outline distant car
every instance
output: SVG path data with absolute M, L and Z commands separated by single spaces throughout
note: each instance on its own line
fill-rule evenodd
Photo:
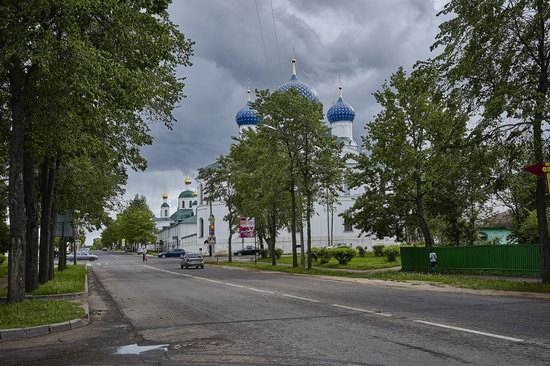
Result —
M 158 258 L 176 257 L 180 258 L 180 257 L 185 255 L 186 253 L 186 251 L 182 248 L 174 248 L 164 252 L 162 252 L 158 254 Z
M 345 247 L 351 247 L 353 246 L 352 243 L 345 243 L 341 242 L 343 243 L 335 243 L 331 245 L 329 245 L 330 248 Z
M 204 260 L 201 254 L 193 253 L 186 253 L 183 257 L 180 264 L 181 268 L 186 268 L 186 269 L 190 267 L 200 268 L 204 268 Z
M 258 249 L 256 249 L 252 246 L 246 246 L 246 247 L 240 250 L 235 251 L 234 254 L 234 255 L 238 256 L 247 255 L 254 255 L 255 253 L 258 255 L 260 254 L 260 250 Z
M 94 261 L 98 259 L 99 258 L 97 255 L 86 253 L 88 252 L 82 251 L 77 251 L 76 254 L 77 260 L 85 260 Z M 67 256 L 67 260 L 71 260 L 73 257 L 74 256 L 73 253 L 68 253 Z
M 104 247 L 105 248 L 100 249 L 103 251 L 108 251 L 108 249 Z

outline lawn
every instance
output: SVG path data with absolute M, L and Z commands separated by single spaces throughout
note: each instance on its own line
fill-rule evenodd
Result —
M 387 262 L 386 257 L 378 257 L 371 253 L 368 253 L 363 257 L 356 256 L 346 265 L 339 264 L 337 260 L 332 257 L 326 265 L 319 265 L 318 262 L 313 262 L 313 267 L 324 268 L 353 269 L 365 270 L 370 269 L 377 269 L 394 267 L 402 265 L 398 256 L 396 262 Z M 292 265 L 292 256 L 282 256 L 278 261 L 278 263 Z M 301 265 L 301 258 L 298 254 L 298 265 Z M 263 262 L 271 262 L 270 258 L 261 261 Z
M 460 275 L 442 274 L 435 274 L 412 272 L 403 272 L 387 271 L 375 273 L 363 273 L 329 270 L 318 268 L 303 272 L 300 267 L 295 268 L 287 265 L 275 266 L 265 263 L 259 263 L 256 265 L 250 262 L 235 262 L 231 263 L 223 262 L 211 262 L 212 265 L 224 265 L 290 273 L 305 275 L 320 275 L 340 277 L 374 279 L 405 282 L 414 281 L 422 281 L 434 284 L 443 284 L 459 288 L 480 289 L 526 292 L 545 293 L 550 293 L 550 285 L 521 281 L 511 281 L 502 279 L 496 279 L 474 278 Z
M 85 285 L 86 265 L 69 265 L 64 272 L 56 271 L 53 280 L 41 285 L 35 290 L 29 293 L 33 295 L 44 295 L 61 294 L 79 292 L 85 292 Z M 0 296 L 7 296 L 7 289 L 0 289 Z
M 61 322 L 82 317 L 84 313 L 83 308 L 76 304 L 66 301 L 38 301 L 28 300 L 21 303 L 11 304 L 0 303 L 0 329 L 20 328 Z

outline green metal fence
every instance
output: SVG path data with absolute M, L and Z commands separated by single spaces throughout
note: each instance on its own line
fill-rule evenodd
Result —
M 511 272 L 519 274 L 536 275 L 540 274 L 540 254 L 538 245 L 485 245 L 481 246 L 445 247 L 433 247 L 434 251 L 437 255 L 437 271 L 486 271 Z M 424 247 L 401 247 L 401 263 L 403 271 L 430 271 L 429 249 Z

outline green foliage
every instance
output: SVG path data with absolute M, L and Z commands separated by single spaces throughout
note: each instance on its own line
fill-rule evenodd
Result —
M 319 264 L 322 265 L 327 264 L 330 260 L 332 257 L 332 253 L 330 249 L 326 248 L 318 248 L 320 249 L 316 250 L 316 256 Z
M 267 249 L 263 248 L 264 249 L 260 249 L 260 257 L 261 259 L 265 259 L 269 257 L 269 251 Z
M 383 252 L 386 257 L 388 262 L 395 262 L 400 254 L 400 249 L 399 245 L 392 245 L 384 247 Z
M 331 254 L 331 256 L 335 258 L 340 264 L 344 265 L 351 261 L 353 257 L 355 257 L 357 253 L 357 251 L 351 248 L 347 247 L 340 247 L 338 248 L 333 248 L 329 250 Z
M 7 258 L 5 255 L 0 253 L 0 264 L 4 263 Z
M 518 231 L 518 233 L 523 240 L 520 244 L 528 244 L 537 243 L 539 239 L 538 232 L 538 228 L 537 215 L 535 211 L 530 211 L 527 218 L 521 225 Z M 550 209 L 547 209 L 547 213 L 548 225 L 550 228 Z
M 283 250 L 280 248 L 276 248 L 275 250 L 275 254 L 277 259 L 280 259 L 283 253 Z
M 364 257 L 367 252 L 367 250 L 361 246 L 357 246 L 356 249 L 358 253 L 359 257 Z
M 138 244 L 145 244 L 156 241 L 156 229 L 154 221 L 154 216 L 148 206 L 144 196 L 136 195 L 134 198 L 122 212 L 117 215 L 116 219 L 108 223 L 101 236 L 101 241 L 106 247 L 110 248 L 113 243 L 119 244 L 123 238 L 129 245 Z
M 383 251 L 385 246 L 380 244 L 378 245 L 373 245 L 373 252 L 375 256 L 383 256 L 384 254 L 384 252 Z

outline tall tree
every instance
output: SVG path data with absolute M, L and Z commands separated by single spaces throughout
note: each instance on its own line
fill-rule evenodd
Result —
M 380 237 L 395 236 L 399 239 L 405 238 L 407 232 L 413 232 L 418 228 L 422 234 L 425 245 L 431 247 L 434 243 L 433 232 L 429 224 L 430 214 L 426 208 L 431 196 L 434 197 L 437 185 L 447 180 L 445 166 L 451 153 L 450 147 L 463 137 L 467 119 L 460 110 L 451 107 L 445 94 L 438 84 L 439 76 L 435 69 L 428 67 L 417 68 L 409 77 L 401 68 L 391 76 L 389 83 L 385 83 L 382 89 L 374 94 L 382 109 L 375 119 L 367 125 L 368 132 L 363 140 L 370 155 L 359 155 L 357 165 L 351 173 L 350 180 L 350 187 L 365 187 L 365 192 L 358 199 L 347 214 L 347 218 L 363 231 Z
M 174 75 L 177 65 L 189 65 L 192 43 L 183 36 L 169 19 L 167 8 L 170 2 L 149 0 L 141 2 L 108 0 L 92 4 L 70 1 L 64 3 L 21 1 L 3 2 L 0 7 L 3 18 L 0 27 L 0 84 L 7 87 L 8 93 L 2 106 L 11 116 L 10 169 L 11 234 L 10 279 L 9 302 L 21 301 L 25 288 L 20 286 L 24 271 L 25 229 L 27 218 L 23 203 L 25 192 L 22 185 L 24 149 L 28 132 L 40 137 L 36 155 L 49 162 L 49 181 L 53 182 L 53 188 L 42 192 L 42 204 L 48 208 L 47 199 L 55 206 L 55 186 L 57 170 L 50 168 L 59 161 L 64 162 L 68 156 L 87 154 L 93 159 L 101 159 L 102 153 L 86 151 L 88 146 L 103 146 L 103 156 L 112 154 L 122 163 L 141 169 L 146 166 L 139 153 L 139 146 L 152 142 L 144 118 L 160 120 L 169 127 L 173 121 L 172 108 L 182 97 L 183 83 Z M 49 219 L 43 216 L 41 224 L 52 223 L 56 211 L 51 209 Z M 82 143 L 87 138 L 96 145 Z
M 546 0 L 451 0 L 440 14 L 451 18 L 440 25 L 440 31 L 432 48 L 443 47 L 442 52 L 438 58 L 452 85 L 461 88 L 479 109 L 482 117 L 478 126 L 482 131 L 513 130 L 519 135 L 530 128 L 534 161 L 540 163 L 546 160 L 544 149 L 543 124 L 548 124 L 550 116 L 549 109 L 550 65 L 550 3 Z M 536 206 L 541 256 L 542 281 L 550 284 L 550 245 L 548 233 L 546 191 L 544 177 L 538 177 L 536 184 Z
M 235 179 L 233 173 L 234 169 L 233 166 L 234 164 L 231 158 L 227 156 L 220 155 L 214 165 L 199 170 L 198 180 L 205 182 L 205 195 L 209 202 L 216 201 L 222 201 L 227 209 L 227 213 L 222 219 L 227 222 L 228 228 L 228 261 L 232 263 L 232 238 L 238 228 L 239 222 L 239 214 L 237 210 L 237 196 L 234 185 Z

